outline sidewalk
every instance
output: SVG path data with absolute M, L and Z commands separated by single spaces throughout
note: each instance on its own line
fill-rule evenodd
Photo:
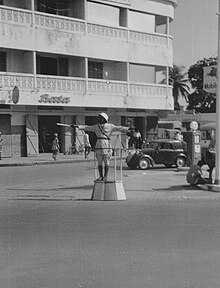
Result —
M 37 156 L 22 157 L 12 158 L 2 158 L 2 160 L 0 160 L 0 167 L 21 166 L 45 165 L 50 164 L 71 163 L 73 163 L 85 161 L 93 161 L 94 159 L 94 153 L 90 153 L 90 155 L 85 160 L 84 155 L 85 154 L 64 155 L 63 153 L 58 154 L 57 160 L 52 159 L 52 153 L 41 153 Z

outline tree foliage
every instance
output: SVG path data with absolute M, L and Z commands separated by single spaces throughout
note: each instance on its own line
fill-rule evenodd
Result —
M 173 63 L 173 67 L 170 67 L 169 70 L 169 85 L 173 86 L 173 90 L 174 106 L 174 110 L 180 110 L 180 106 L 179 101 L 180 96 L 183 97 L 188 103 L 189 86 L 189 82 L 187 76 L 187 72 L 184 72 L 185 67 L 183 66 L 178 66 L 174 64 Z M 166 79 L 162 79 L 164 80 L 160 83 L 164 84 L 166 83 Z
M 194 92 L 188 95 L 188 105 L 187 109 L 189 110 L 194 109 L 196 113 L 214 113 L 216 110 L 216 94 L 214 93 L 209 93 L 203 90 L 203 67 L 214 65 L 217 65 L 217 59 L 216 57 L 214 57 L 209 58 L 205 58 L 202 60 L 197 61 L 194 65 L 190 66 L 189 70 L 188 71 L 188 78 L 190 82 L 193 89 L 195 89 Z
M 169 84 L 173 86 L 174 107 L 174 110 L 180 110 L 179 99 L 180 95 L 182 97 L 188 102 L 189 88 L 187 73 L 188 72 L 184 72 L 185 67 L 183 66 L 178 66 L 174 64 L 172 68 L 170 68 L 169 73 Z

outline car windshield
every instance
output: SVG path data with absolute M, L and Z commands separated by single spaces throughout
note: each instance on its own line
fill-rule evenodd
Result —
M 150 148 L 155 150 L 158 146 L 160 144 L 157 142 L 152 141 L 152 142 L 147 143 L 147 147 L 145 148 Z

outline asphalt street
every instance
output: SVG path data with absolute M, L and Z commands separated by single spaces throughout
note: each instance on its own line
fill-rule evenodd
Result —
M 115 288 L 122 287 L 131 288 L 135 287 L 140 288 L 196 288 L 219 287 L 220 279 L 219 269 L 220 261 L 219 243 L 220 233 L 220 195 L 215 193 L 188 186 L 185 179 L 187 170 L 168 169 L 157 167 L 146 171 L 123 169 L 123 181 L 127 199 L 123 201 L 92 201 L 91 197 L 93 185 L 94 174 L 92 162 L 80 163 L 25 167 L 0 167 L 0 182 L 0 221 L 1 237 L 0 288 L 38 287 L 45 288 L 51 287 L 78 288 Z

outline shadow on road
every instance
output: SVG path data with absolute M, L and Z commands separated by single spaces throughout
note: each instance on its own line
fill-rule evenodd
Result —
M 11 188 L 7 190 L 14 191 L 28 191 L 32 192 L 37 191 L 53 191 L 60 190 L 58 191 L 63 190 L 72 190 L 70 189 L 78 190 L 85 189 L 83 190 L 88 190 L 93 188 L 93 185 L 86 185 L 82 186 L 78 186 L 64 187 L 59 187 L 53 188 L 55 187 L 47 188 L 38 188 L 34 189 L 26 188 Z
M 173 186 L 161 188 L 142 189 L 127 189 L 127 191 L 132 192 L 143 192 L 147 193 L 158 192 L 170 192 L 187 191 L 199 191 L 202 189 L 199 187 L 195 187 L 188 185 L 175 185 Z
M 197 191 L 201 190 L 201 188 L 197 186 L 185 185 L 173 185 L 175 186 L 171 186 L 167 188 L 152 189 L 154 190 L 152 191 L 169 191 L 174 192 L 186 190 Z

